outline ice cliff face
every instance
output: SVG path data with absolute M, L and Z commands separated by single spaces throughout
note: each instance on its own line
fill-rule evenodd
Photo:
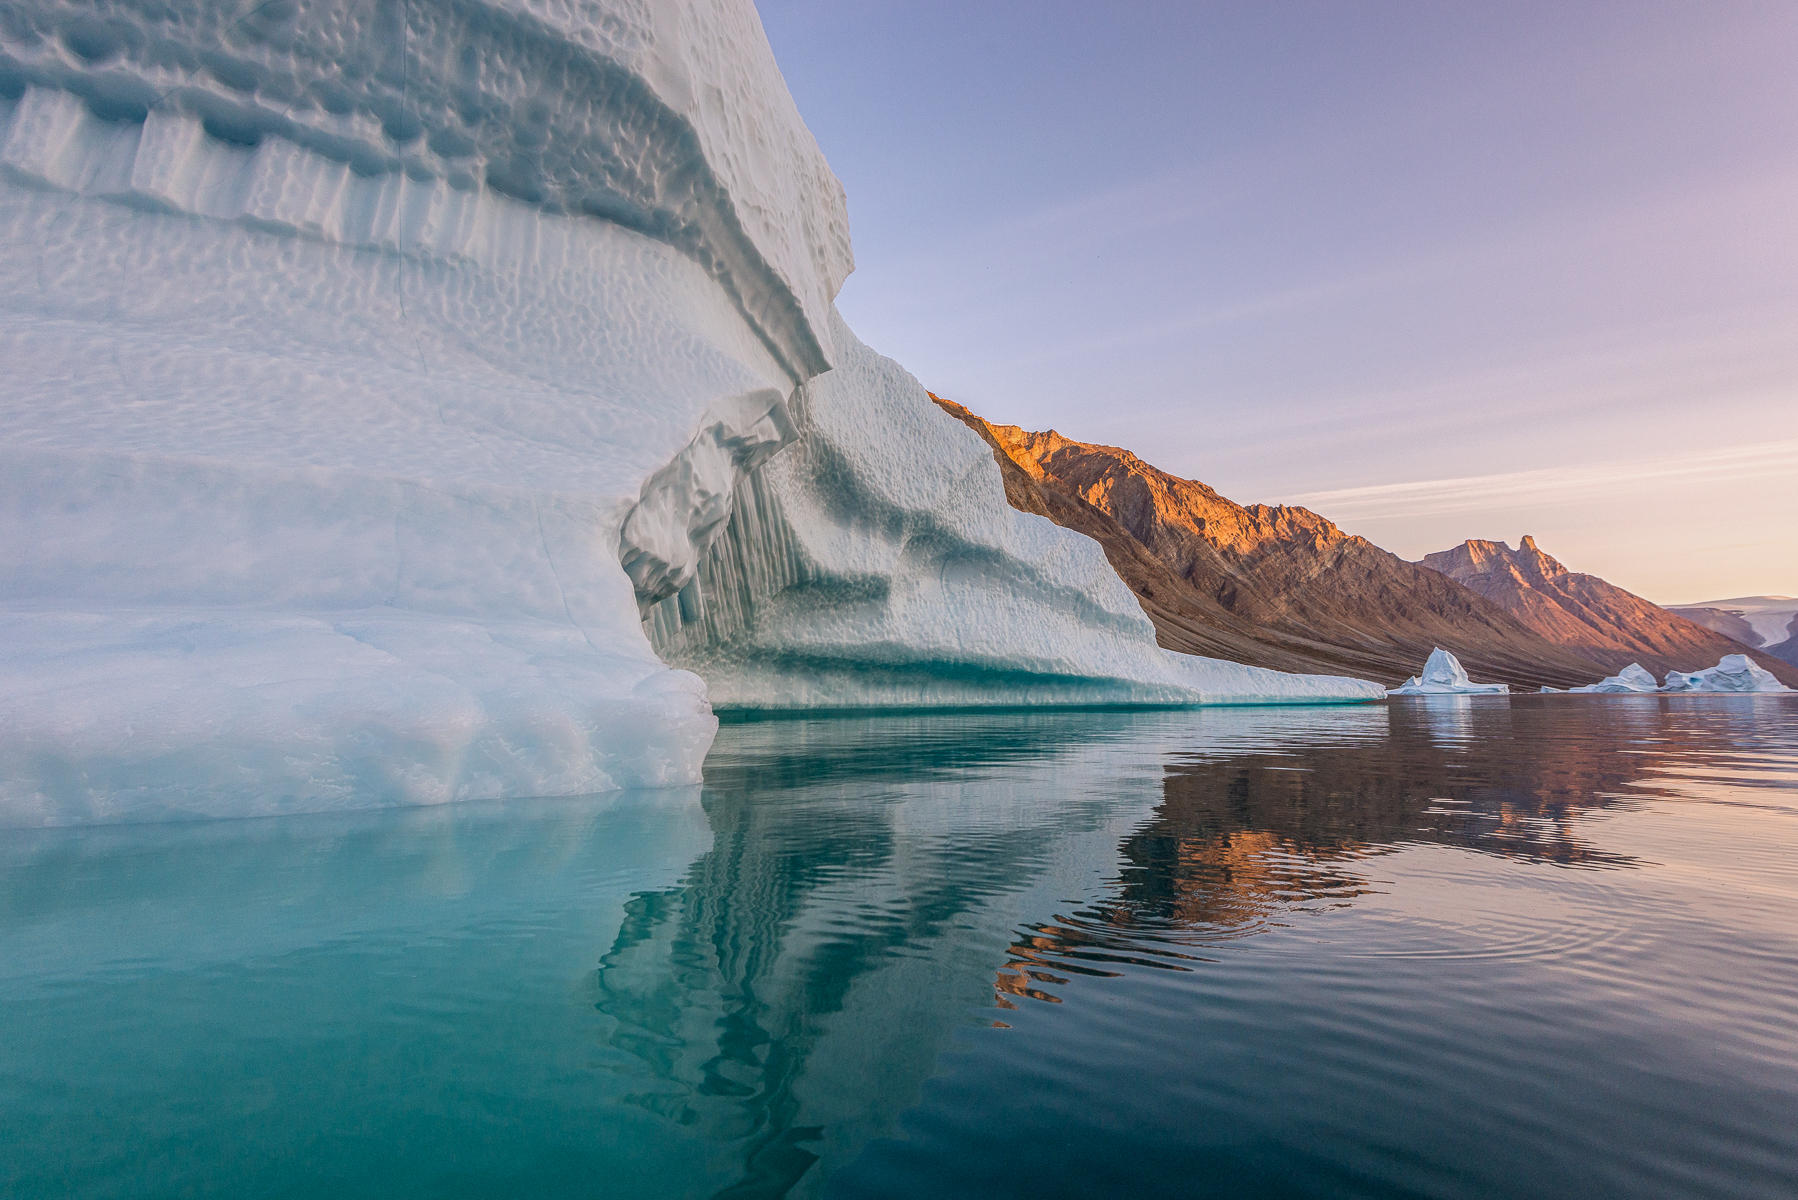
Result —
M 0 818 L 15 823 L 588 791 L 695 780 L 714 727 L 710 701 L 753 708 L 828 704 L 1366 697 L 1376 690 L 1352 681 L 1275 674 L 1165 654 L 1095 545 L 1007 509 L 984 446 L 937 413 L 915 381 L 863 348 L 835 317 L 831 301 L 852 265 L 842 194 L 791 103 L 748 0 L 226 4 L 18 0 L 0 5 L 0 594 Z

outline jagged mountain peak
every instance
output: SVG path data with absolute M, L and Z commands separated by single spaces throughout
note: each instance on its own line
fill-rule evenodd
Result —
M 987 422 L 962 405 L 936 397 L 938 405 L 982 435 L 994 452 L 1013 505 L 1094 537 L 1154 622 L 1164 647 L 1292 670 L 1350 672 L 1395 683 L 1412 673 L 1436 645 L 1446 646 L 1486 677 L 1523 685 L 1591 681 L 1607 673 L 1604 665 L 1546 641 L 1495 606 L 1436 571 L 1404 561 L 1307 508 L 1283 505 L 1239 505 L 1208 485 L 1163 471 L 1123 448 L 1076 441 L 1056 431 L 1034 432 Z
M 1524 577 L 1561 575 L 1569 573 L 1564 565 L 1541 549 L 1532 535 L 1523 534 L 1515 551 L 1505 541 L 1485 539 L 1469 539 L 1456 547 L 1427 556 L 1420 562 L 1433 569 L 1451 574 L 1456 570 L 1510 570 Z
M 1688 670 L 1726 654 L 1752 652 L 1750 647 L 1708 625 L 1671 612 L 1592 574 L 1571 571 L 1541 548 L 1532 536 L 1524 535 L 1514 551 L 1506 543 L 1473 538 L 1458 546 L 1423 557 L 1421 565 L 1440 572 L 1500 606 L 1531 629 L 1552 640 L 1600 660 L 1633 658 L 1655 671 Z M 1752 657 L 1788 684 L 1794 681 L 1791 666 L 1761 653 Z
M 1203 533 L 1209 541 L 1245 553 L 1298 539 L 1318 548 L 1356 541 L 1325 517 L 1302 507 L 1258 504 L 1246 506 L 1233 502 L 1202 481 L 1179 476 L 1150 464 L 1126 448 L 1077 441 L 1055 430 L 1029 431 L 1016 426 L 986 422 L 962 405 L 933 395 L 938 404 L 965 422 L 978 423 L 989 443 L 996 443 L 1017 467 L 1036 479 L 1052 478 L 1074 487 L 1082 499 L 1108 510 L 1145 544 L 1154 545 L 1169 528 Z
M 942 408 L 985 438 L 1000 466 L 1011 504 L 1096 538 L 1157 627 L 1158 638 L 1169 648 L 1291 670 L 1343 671 L 1394 681 L 1410 675 L 1435 646 L 1447 647 L 1481 677 L 1522 685 L 1590 683 L 1637 659 L 1659 671 L 1694 668 L 1747 648 L 1670 614 L 1594 576 L 1571 572 L 1526 533 L 1514 548 L 1502 541 L 1473 539 L 1412 564 L 1310 510 L 1294 506 L 1235 503 L 1206 484 L 1159 469 L 1125 448 L 1077 441 L 1056 430 L 1036 431 L 987 422 L 962 405 L 931 394 Z

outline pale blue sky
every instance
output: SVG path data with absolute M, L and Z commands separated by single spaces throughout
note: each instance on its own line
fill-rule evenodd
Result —
M 859 267 L 839 302 L 858 334 L 936 389 L 997 420 L 1125 446 L 1244 502 L 1302 501 L 1409 558 L 1472 536 L 1515 539 L 1526 531 L 1566 561 L 1667 603 L 1798 588 L 1798 3 L 1107 3 L 944 3 L 759 0 L 769 38 L 799 106 L 847 189 Z

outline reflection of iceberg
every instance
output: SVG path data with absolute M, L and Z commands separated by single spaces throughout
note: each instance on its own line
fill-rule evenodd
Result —
M 1476 738 L 1475 705 L 1470 693 L 1451 692 L 1447 693 L 1426 693 L 1434 696 L 1432 702 L 1419 708 L 1419 725 L 1426 729 L 1433 743 L 1443 747 L 1468 745 Z M 1482 716 L 1493 706 L 1479 705 Z M 1491 721 L 1486 716 L 1482 725 Z M 1481 733 L 1490 731 L 1482 728 Z
M 899 1111 L 929 1076 L 954 1031 L 992 1017 L 993 970 L 1013 930 L 1115 871 L 1117 847 L 1160 801 L 1158 762 L 1183 729 L 1160 714 L 1072 713 L 759 722 L 727 729 L 707 770 L 706 805 L 716 839 L 677 886 L 637 896 L 594 976 L 594 1004 L 615 1023 L 610 1046 L 639 1057 L 658 1082 L 632 1099 L 672 1130 L 698 1132 L 733 1146 L 739 1159 L 718 1194 L 811 1194 L 871 1138 L 893 1132 Z
M 1432 651 L 1421 674 L 1410 678 L 1402 685 L 1389 691 L 1387 695 L 1452 695 L 1507 694 L 1509 689 L 1505 684 L 1472 682 L 1454 654 L 1439 647 Z
M 961 1030 L 1040 1017 L 1037 998 L 1078 1008 L 1103 977 L 1159 969 L 1207 971 L 1218 946 L 1387 889 L 1367 857 L 1424 843 L 1572 865 L 1627 865 L 1586 841 L 1583 813 L 1613 804 L 1666 754 L 1731 749 L 1738 725 L 1669 726 L 1664 705 L 1583 705 L 1591 737 L 1565 737 L 1564 708 L 1451 702 L 1392 706 L 936 715 L 749 723 L 723 731 L 703 797 L 693 791 L 118 829 L 31 831 L 0 840 L 0 1074 L 73 1144 L 104 1147 L 129 1128 L 137 1162 L 181 1162 L 199 1177 L 231 1177 L 239 1194 L 318 1190 L 347 1177 L 394 1195 L 430 1178 L 437 1189 L 551 1196 L 599 1179 L 611 1195 L 809 1195 L 906 1120 Z M 38 1155 L 19 1169 L 56 1178 L 23 1194 L 92 1194 L 121 1160 L 103 1153 L 83 1162 Z M 1450 754 L 1434 736 L 1443 710 L 1462 710 L 1471 736 Z M 1615 731 L 1636 720 L 1657 721 L 1641 749 Z
M 1652 693 L 1659 689 L 1654 676 L 1639 664 L 1632 663 L 1621 671 L 1597 683 L 1568 689 L 1572 693 L 1595 694 L 1617 694 Z
M 8 376 L 0 443 L 0 805 L 15 824 L 567 793 L 696 782 L 720 707 L 1378 698 L 1372 683 L 1274 673 L 1168 653 L 1094 542 L 1009 508 L 989 451 L 899 368 L 859 345 L 831 305 L 852 264 L 843 194 L 791 100 L 748 0 L 451 3 L 248 5 L 201 0 L 70 0 L 9 6 L 0 36 L 0 350 Z
M 1760 667 L 1743 654 L 1731 654 L 1723 657 L 1715 667 L 1693 672 L 1669 671 L 1663 690 L 1671 692 L 1750 693 L 1787 692 L 1792 690 L 1781 683 L 1769 672 Z

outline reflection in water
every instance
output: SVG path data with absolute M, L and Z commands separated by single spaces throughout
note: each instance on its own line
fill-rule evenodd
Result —
M 1001 1007 L 1010 1007 L 1007 995 L 1055 1001 L 1047 985 L 1066 983 L 1065 974 L 1116 975 L 1106 963 L 1184 969 L 1198 947 L 1251 934 L 1297 913 L 1350 903 L 1376 887 L 1361 861 L 1399 847 L 1433 842 L 1568 866 L 1630 866 L 1631 858 L 1594 848 L 1580 836 L 1582 814 L 1612 804 L 1618 791 L 1654 764 L 1630 752 L 1635 721 L 1629 712 L 1596 711 L 1604 736 L 1557 737 L 1560 713 L 1461 696 L 1443 696 L 1384 708 L 1390 725 L 1379 739 L 1313 737 L 1246 753 L 1187 746 L 1168 755 L 1161 803 L 1143 826 L 1121 841 L 1121 872 L 1092 906 L 1027 927 L 995 982 Z M 1685 743 L 1682 757 L 1699 748 Z
M 892 718 L 768 723 L 730 728 L 709 766 L 704 802 L 715 840 L 677 888 L 636 895 L 596 975 L 596 1005 L 619 1022 L 611 1044 L 641 1056 L 670 1087 L 632 1097 L 636 1103 L 741 1149 L 742 1177 L 720 1195 L 783 1195 L 833 1145 L 851 1147 L 882 1127 L 929 1070 L 937 1045 L 979 1002 L 971 984 L 997 948 L 968 943 L 971 929 L 994 941 L 993 911 L 1038 882 L 1059 841 L 1115 827 L 1115 798 L 1066 786 L 1080 777 L 1097 784 L 1113 771 L 1135 769 L 1137 718 L 1119 714 L 1072 714 L 1045 718 Z M 878 1095 L 867 1095 L 871 1073 L 884 1078 Z
M 721 1194 L 771 1195 L 820 1181 L 819 1158 L 841 1158 L 886 1128 L 930 1073 L 938 1047 L 969 1017 L 968 948 L 1007 918 L 1014 933 L 987 970 L 992 1004 L 1011 1010 L 1021 997 L 1058 1003 L 1071 977 L 1118 977 L 1133 967 L 1197 970 L 1213 947 L 1345 905 L 1382 888 L 1372 861 L 1398 849 L 1434 844 L 1563 868 L 1630 868 L 1633 857 L 1592 844 L 1589 815 L 1652 793 L 1639 785 L 1665 760 L 1689 766 L 1729 752 L 1746 714 L 1723 712 L 1681 722 L 1653 702 L 1584 707 L 1449 699 L 1354 709 L 1254 709 L 1154 715 L 1076 714 L 777 722 L 729 728 L 709 768 L 705 802 L 715 841 L 676 888 L 638 895 L 596 974 L 597 1005 L 619 1021 L 613 1044 L 643 1058 L 667 1086 L 635 1102 L 741 1147 L 741 1176 Z
M 1788 865 L 1798 834 L 1798 706 L 1776 697 L 1520 697 L 1354 707 L 867 717 L 737 724 L 722 731 L 702 792 L 150 828 L 20 833 L 0 846 L 0 1144 L 42 1149 L 0 1159 L 0 1194 L 774 1196 L 792 1194 L 1647 1195 L 1797 1194 L 1798 896 Z

